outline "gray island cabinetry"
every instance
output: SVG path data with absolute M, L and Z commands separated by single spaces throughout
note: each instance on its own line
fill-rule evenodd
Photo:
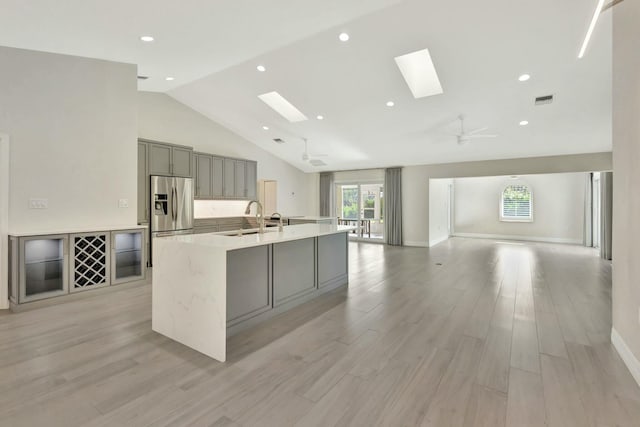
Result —
M 152 329 L 220 361 L 226 360 L 226 338 L 231 335 L 321 295 L 348 284 L 348 233 L 354 227 L 319 224 L 305 224 L 286 227 L 281 231 L 274 229 L 261 234 L 237 235 L 203 234 L 162 237 L 154 240 L 154 253 L 160 254 L 154 264 L 152 314 Z

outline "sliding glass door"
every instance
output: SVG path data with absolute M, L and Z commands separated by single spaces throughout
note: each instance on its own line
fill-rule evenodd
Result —
M 361 240 L 371 240 L 384 241 L 384 192 L 382 183 L 349 183 L 349 184 L 336 184 L 336 199 L 337 215 L 341 224 L 354 225 L 358 226 L 358 230 L 350 234 L 351 238 Z

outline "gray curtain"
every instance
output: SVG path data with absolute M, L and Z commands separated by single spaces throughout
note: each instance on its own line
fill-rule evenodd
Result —
M 601 230 L 600 253 L 601 257 L 607 260 L 612 260 L 612 227 L 613 193 L 613 172 L 603 172 L 600 179 L 601 181 Z
M 319 190 L 319 208 L 321 216 L 328 216 L 332 217 L 335 216 L 334 201 L 335 201 L 334 188 L 335 188 L 334 181 L 334 174 L 331 172 L 320 173 Z
M 588 247 L 592 247 L 593 245 L 593 199 L 593 173 L 586 173 L 585 176 L 585 192 L 584 215 L 584 245 Z
M 402 224 L 402 172 L 401 168 L 389 168 L 385 170 L 384 195 L 384 211 L 385 237 L 386 243 L 390 245 L 403 246 L 402 233 L 403 235 Z

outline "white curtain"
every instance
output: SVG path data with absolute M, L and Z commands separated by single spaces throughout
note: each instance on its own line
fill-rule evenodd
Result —
M 319 190 L 319 200 L 320 216 L 328 216 L 332 217 L 335 216 L 335 211 L 334 206 L 335 200 L 334 187 L 335 189 L 334 176 L 333 172 L 324 172 L 320 173 Z
M 390 245 L 403 246 L 402 233 L 402 172 L 401 168 L 389 168 L 385 170 L 384 195 L 384 201 L 385 205 L 384 209 L 385 237 L 386 243 Z

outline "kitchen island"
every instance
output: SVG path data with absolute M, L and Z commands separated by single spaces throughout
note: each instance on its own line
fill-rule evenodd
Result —
M 348 234 L 354 227 L 322 224 L 304 224 L 286 227 L 281 231 L 273 229 L 261 234 L 226 235 L 216 234 L 178 235 L 153 239 L 154 262 L 151 329 L 220 361 L 226 361 L 226 337 L 332 290 L 348 284 Z

